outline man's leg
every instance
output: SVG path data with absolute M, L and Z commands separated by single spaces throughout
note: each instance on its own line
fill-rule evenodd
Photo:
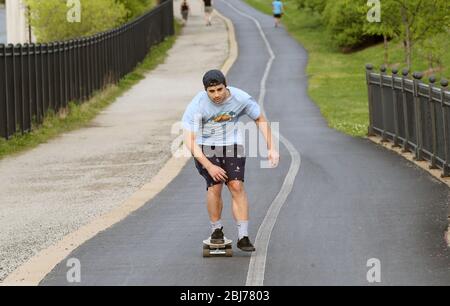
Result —
M 211 223 L 212 222 L 216 222 L 221 220 L 221 216 L 223 207 L 223 203 L 221 194 L 222 192 L 223 184 L 217 184 L 208 188 L 207 195 L 207 207 Z
M 230 180 L 227 185 L 229 190 L 232 195 L 232 210 L 234 218 L 236 222 L 241 221 L 248 221 L 249 217 L 249 212 L 247 195 L 245 191 L 243 182 L 239 180 Z
M 209 11 L 205 11 L 205 18 L 206 24 L 207 26 L 211 25 L 212 15 L 213 14 Z
M 223 184 L 216 184 L 208 188 L 207 197 L 207 206 L 210 219 L 211 231 L 211 236 L 210 241 L 213 243 L 223 243 L 224 241 L 223 227 L 221 217 L 223 206 L 223 201 L 221 195 Z
M 255 249 L 248 237 L 248 229 L 249 211 L 247 195 L 245 191 L 243 182 L 239 180 L 230 180 L 227 185 L 232 195 L 232 205 L 233 215 L 236 221 L 238 229 L 238 241 L 237 245 L 241 250 L 249 252 L 255 251 Z

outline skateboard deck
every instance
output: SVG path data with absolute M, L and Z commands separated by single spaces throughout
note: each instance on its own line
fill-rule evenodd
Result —
M 210 238 L 209 238 L 203 241 L 203 257 L 222 256 L 231 257 L 233 253 L 232 248 L 232 240 L 225 238 L 224 239 L 224 243 L 219 244 L 215 243 L 211 243 Z

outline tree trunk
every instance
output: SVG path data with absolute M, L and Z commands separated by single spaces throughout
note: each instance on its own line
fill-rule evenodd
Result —
M 407 67 L 410 71 L 411 70 L 412 62 L 412 43 L 408 33 L 408 37 L 406 41 L 406 61 Z M 409 30 L 408 31 L 409 33 Z
M 405 56 L 407 67 L 410 71 L 411 70 L 412 56 L 412 49 L 411 30 L 411 26 L 409 21 L 407 15 L 406 9 L 403 7 L 401 11 L 402 16 L 402 20 L 405 30 L 404 44 L 405 50 Z
M 407 52 L 407 45 L 406 40 L 403 40 L 404 54 L 404 63 L 408 62 L 407 61 L 407 54 L 406 56 Z
M 429 68 L 432 73 L 433 70 L 433 56 L 432 52 L 429 52 L 428 57 L 429 64 Z
M 388 55 L 388 38 L 386 34 L 383 35 L 384 41 L 384 63 L 387 67 L 389 58 Z

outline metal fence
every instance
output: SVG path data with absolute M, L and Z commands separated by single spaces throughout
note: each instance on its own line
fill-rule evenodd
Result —
M 16 133 L 25 133 L 31 131 L 33 124 L 41 124 L 45 115 L 50 109 L 56 112 L 66 107 L 70 101 L 80 103 L 89 99 L 95 91 L 102 90 L 109 84 L 116 83 L 124 76 L 135 68 L 147 55 L 151 47 L 159 43 L 169 36 L 174 34 L 173 0 L 165 0 L 150 12 L 118 28 L 84 38 L 60 42 L 55 42 L 46 44 L 0 45 L 0 137 L 8 139 Z
M 429 84 L 422 83 L 423 74 L 415 72 L 410 79 L 408 69 L 403 70 L 400 76 L 399 71 L 393 68 L 391 76 L 386 73 L 386 68 L 382 67 L 379 73 L 374 73 L 372 65 L 366 65 L 366 71 L 369 99 L 369 135 L 380 135 L 384 141 L 392 141 L 394 146 L 402 147 L 403 150 L 413 152 L 416 160 L 426 160 L 430 162 L 430 168 L 437 168 L 442 169 L 442 176 L 450 176 L 450 137 L 449 121 L 450 117 L 450 94 L 447 80 L 441 80 L 440 85 L 436 85 L 436 77 L 429 77 Z

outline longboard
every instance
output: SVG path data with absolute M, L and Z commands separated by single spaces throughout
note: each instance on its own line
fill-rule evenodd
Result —
M 222 256 L 231 257 L 233 253 L 232 248 L 232 240 L 225 238 L 224 239 L 224 243 L 216 244 L 218 243 L 211 243 L 210 238 L 203 240 L 203 257 Z

